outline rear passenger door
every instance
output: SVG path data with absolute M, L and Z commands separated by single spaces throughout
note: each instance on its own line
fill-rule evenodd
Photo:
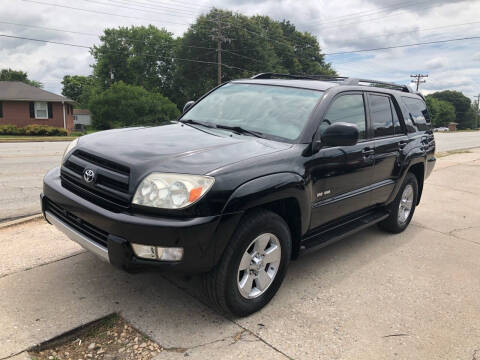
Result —
M 370 127 L 371 135 L 374 139 L 374 166 L 371 197 L 372 205 L 377 204 L 384 203 L 393 191 L 395 183 L 400 174 L 400 162 L 402 154 L 402 149 L 406 146 L 408 139 L 404 128 L 400 122 L 399 115 L 400 108 L 393 97 L 387 94 L 373 93 L 368 93 L 368 103 L 370 118 Z

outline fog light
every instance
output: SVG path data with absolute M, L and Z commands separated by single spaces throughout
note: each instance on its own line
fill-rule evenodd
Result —
M 141 258 L 158 260 L 163 261 L 178 261 L 182 259 L 183 255 L 183 248 L 165 247 L 158 247 L 147 245 L 136 244 L 132 243 L 132 247 L 134 252 L 136 256 Z
M 157 256 L 159 260 L 168 261 L 178 261 L 182 259 L 183 255 L 183 248 L 181 248 L 157 247 Z
M 157 257 L 156 248 L 153 246 L 136 244 L 132 244 L 132 247 L 137 257 L 149 259 L 157 259 Z

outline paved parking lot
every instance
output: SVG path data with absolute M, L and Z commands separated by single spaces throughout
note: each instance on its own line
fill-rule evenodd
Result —
M 0 221 L 33 214 L 40 212 L 39 198 L 44 174 L 50 169 L 58 165 L 68 142 L 34 142 L 32 143 L 0 143 L 0 204 Z M 435 133 L 437 144 L 437 151 L 443 152 L 453 150 L 475 147 L 480 147 L 480 132 L 459 132 L 457 133 Z
M 117 311 L 134 326 L 171 351 L 164 351 L 158 359 L 259 359 L 477 359 L 480 354 L 480 183 L 480 148 L 470 152 L 440 158 L 433 174 L 426 183 L 422 203 L 416 211 L 413 222 L 404 233 L 397 235 L 386 234 L 375 228 L 368 229 L 318 252 L 310 254 L 292 263 L 283 286 L 270 304 L 260 312 L 244 319 L 232 319 L 210 310 L 200 289 L 198 278 L 187 280 L 177 276 L 154 273 L 130 275 L 113 268 L 79 248 L 52 227 L 40 221 L 0 229 L 0 346 L 0 359 L 10 356 L 80 325 Z

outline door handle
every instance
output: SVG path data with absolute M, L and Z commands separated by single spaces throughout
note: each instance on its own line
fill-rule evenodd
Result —
M 367 147 L 362 150 L 363 157 L 367 157 L 374 154 L 375 150 L 368 147 Z

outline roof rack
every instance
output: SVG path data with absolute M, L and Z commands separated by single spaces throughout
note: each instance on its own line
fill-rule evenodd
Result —
M 393 83 L 381 81 L 366 79 L 343 77 L 339 76 L 317 75 L 302 75 L 304 74 L 297 75 L 268 72 L 269 73 L 261 73 L 256 75 L 251 78 L 254 79 L 272 79 L 276 78 L 299 79 L 329 81 L 335 82 L 341 85 L 364 86 L 378 87 L 391 89 L 406 92 L 413 93 L 417 93 L 408 85 L 401 85 Z

